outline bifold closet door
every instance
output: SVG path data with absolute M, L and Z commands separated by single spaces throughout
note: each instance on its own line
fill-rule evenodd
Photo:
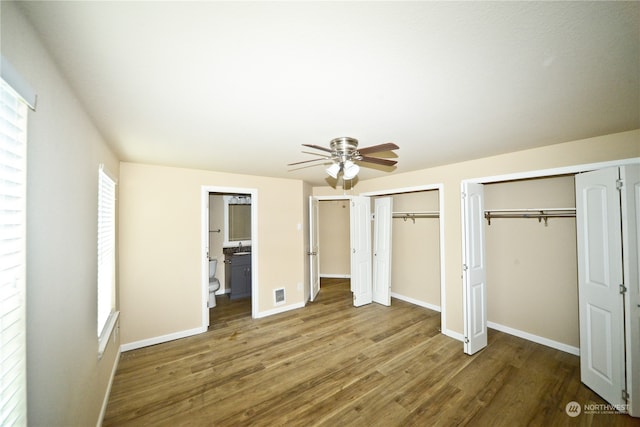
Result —
M 487 326 L 487 294 L 485 250 L 484 215 L 484 185 L 475 183 L 463 183 L 463 208 L 464 224 L 463 241 L 464 245 L 463 252 L 463 301 L 464 323 L 464 353 L 473 354 L 487 346 L 488 339 Z
M 314 301 L 320 289 L 319 264 L 319 229 L 318 225 L 319 215 L 319 202 L 317 198 L 310 196 L 309 201 L 309 251 L 308 253 L 310 265 L 310 300 Z
M 370 198 L 363 196 L 351 196 L 350 223 L 351 259 L 351 289 L 353 293 L 353 306 L 361 306 L 372 302 L 372 272 L 371 249 L 371 226 L 370 222 L 371 214 Z
M 623 264 L 622 256 L 620 195 L 615 183 L 619 177 L 619 169 L 615 167 L 576 175 L 576 214 L 578 261 L 581 381 L 613 405 L 623 405 L 627 402 L 623 397 L 625 386 L 625 364 L 623 296 L 620 291 L 623 280 L 622 268 Z

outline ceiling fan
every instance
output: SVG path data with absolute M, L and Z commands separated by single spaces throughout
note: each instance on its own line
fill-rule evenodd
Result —
M 302 144 L 303 146 L 323 151 L 331 154 L 323 155 L 315 153 L 309 153 L 320 157 L 321 158 L 291 163 L 287 166 L 291 166 L 310 162 L 331 160 L 334 163 L 326 169 L 327 174 L 336 179 L 342 170 L 343 178 L 349 180 L 355 178 L 361 168 L 354 162 L 360 162 L 371 163 L 386 166 L 394 166 L 398 161 L 368 156 L 370 154 L 398 149 L 397 145 L 391 142 L 358 149 L 358 140 L 350 137 L 339 137 L 330 141 L 330 148 L 312 144 Z

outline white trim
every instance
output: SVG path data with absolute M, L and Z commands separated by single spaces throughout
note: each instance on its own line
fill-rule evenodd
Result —
M 104 416 L 105 416 L 112 387 L 116 372 L 119 364 L 120 356 L 122 350 L 119 346 L 117 353 L 114 364 L 112 368 L 106 391 L 103 400 L 98 420 L 96 426 L 101 427 L 103 422 Z
M 434 311 L 441 312 L 441 307 L 439 306 L 422 301 L 409 297 L 399 294 L 391 292 L 391 297 L 410 303 L 415 305 L 429 309 Z
M 322 278 L 344 278 L 346 279 L 351 277 L 351 275 L 349 274 L 319 274 L 319 277 Z
M 181 331 L 165 335 L 142 340 L 124 344 L 123 343 L 121 347 L 121 351 L 124 352 L 158 344 L 164 343 L 191 336 L 203 333 L 207 331 L 207 327 L 200 327 L 192 329 L 183 331 Z
M 510 181 L 551 176 L 574 174 L 611 167 L 617 167 L 632 164 L 636 164 L 640 163 L 640 156 L 634 158 L 624 159 L 597 163 L 593 163 L 555 168 L 529 171 L 492 176 L 471 178 L 462 180 L 462 182 L 469 182 L 485 184 L 489 183 L 505 181 Z
M 443 328 L 441 328 L 442 335 L 443 334 L 460 342 L 464 342 L 464 335 L 455 331 Z
M 444 183 L 430 184 L 408 187 L 367 192 L 361 193 L 362 196 L 378 196 L 399 194 L 413 192 L 438 190 L 439 212 L 439 232 L 440 254 L 440 289 L 441 311 L 441 330 L 446 331 L 446 286 L 445 263 L 445 208 Z
M 552 348 L 578 356 L 580 355 L 580 348 L 572 346 L 563 343 L 539 336 L 523 331 L 489 321 L 487 321 L 487 327 L 502 332 L 530 341 Z
M 207 215 L 209 204 L 209 193 L 220 193 L 249 194 L 252 200 L 251 207 L 252 255 L 251 266 L 252 293 L 251 298 L 252 314 L 252 318 L 258 318 L 259 285 L 258 280 L 258 254 L 259 250 L 258 239 L 258 189 L 254 188 L 245 188 L 202 185 L 201 190 L 201 253 L 203 254 L 202 275 L 202 326 L 206 332 L 209 326 L 208 287 L 208 273 L 209 269 L 206 257 L 209 241 L 209 219 Z
M 257 318 L 261 318 L 285 312 L 296 309 L 303 308 L 306 306 L 305 301 L 299 302 L 291 305 L 283 306 L 268 310 L 260 312 L 254 317 Z

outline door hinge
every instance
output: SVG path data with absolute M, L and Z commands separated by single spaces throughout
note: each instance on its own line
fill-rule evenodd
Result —
M 372 213 L 371 216 L 371 221 L 374 221 L 375 219 L 375 214 Z
M 616 189 L 620 191 L 621 191 L 624 185 L 624 181 L 621 179 L 617 179 L 616 182 Z
M 470 342 L 468 338 L 468 337 L 465 336 L 464 339 L 464 343 L 467 344 Z
M 627 292 L 627 289 L 625 285 L 624 284 L 620 284 L 619 286 L 620 292 L 620 294 L 623 294 Z
M 466 198 L 466 194 L 467 193 L 463 192 L 461 194 L 462 199 Z
M 465 264 L 464 263 L 462 267 L 463 271 L 467 271 L 468 270 L 468 266 Z
M 630 397 L 629 394 L 626 389 L 623 389 L 622 392 L 621 396 L 623 401 L 626 402 L 628 402 Z

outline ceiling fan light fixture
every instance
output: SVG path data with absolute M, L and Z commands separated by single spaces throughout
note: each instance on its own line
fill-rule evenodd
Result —
M 341 165 L 337 163 L 333 163 L 332 165 L 327 168 L 326 169 L 326 173 L 330 176 L 335 179 L 337 179 L 339 173 L 341 168 Z
M 356 177 L 360 170 L 360 167 L 356 164 L 350 160 L 348 160 L 344 163 L 343 178 L 349 180 L 350 180 Z

